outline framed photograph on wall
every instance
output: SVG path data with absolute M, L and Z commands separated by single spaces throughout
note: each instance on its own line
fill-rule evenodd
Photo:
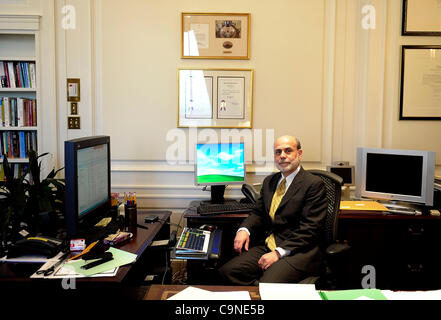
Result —
M 181 57 L 195 59 L 250 59 L 250 13 L 181 13 Z
M 403 0 L 403 12 L 402 31 L 402 35 L 415 36 L 441 36 L 441 0 Z
M 401 86 L 400 95 L 400 120 L 441 120 L 441 46 L 412 46 L 402 46 Z
M 253 69 L 197 69 L 187 68 L 185 69 L 178 69 L 178 127 L 196 127 L 219 128 L 252 128 L 253 94 Z

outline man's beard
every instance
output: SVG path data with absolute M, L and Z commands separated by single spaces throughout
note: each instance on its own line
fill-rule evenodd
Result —
M 290 162 L 285 160 L 285 161 L 277 163 L 276 162 L 276 167 L 282 172 L 287 172 L 296 170 L 300 163 L 299 155 L 298 154 L 294 160 Z M 280 166 L 281 163 L 289 163 L 289 165 L 285 167 Z

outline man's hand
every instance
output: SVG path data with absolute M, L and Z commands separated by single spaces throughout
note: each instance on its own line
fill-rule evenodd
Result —
M 280 260 L 280 256 L 278 252 L 275 250 L 273 251 L 265 254 L 259 259 L 258 263 L 259 267 L 264 271 L 268 269 L 272 264 Z
M 244 248 L 246 252 L 247 250 L 248 252 L 250 238 L 247 232 L 243 230 L 237 232 L 234 241 L 234 249 L 240 256 L 242 253 L 242 248 Z

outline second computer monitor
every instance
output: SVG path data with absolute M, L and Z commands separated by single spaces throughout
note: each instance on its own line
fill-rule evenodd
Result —
M 235 184 L 241 184 L 245 183 L 245 178 L 246 174 L 244 157 L 245 151 L 243 142 L 237 143 L 201 143 L 196 145 L 195 172 L 195 184 L 199 186 L 211 186 L 211 202 L 216 203 L 222 203 L 224 200 L 224 191 L 226 185 Z

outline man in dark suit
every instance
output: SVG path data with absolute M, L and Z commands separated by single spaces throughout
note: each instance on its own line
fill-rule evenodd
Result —
M 274 155 L 275 163 L 280 172 L 270 175 L 264 179 L 259 199 L 256 203 L 256 208 L 250 216 L 244 220 L 236 234 L 234 241 L 234 249 L 239 255 L 234 258 L 221 267 L 219 271 L 222 277 L 230 283 L 241 285 L 256 285 L 260 282 L 283 282 L 296 283 L 310 276 L 318 273 L 322 263 L 322 252 L 321 248 L 324 240 L 324 226 L 327 208 L 326 192 L 324 184 L 320 178 L 309 173 L 300 166 L 302 151 L 300 143 L 296 138 L 289 136 L 282 136 L 277 139 L 274 145 Z

